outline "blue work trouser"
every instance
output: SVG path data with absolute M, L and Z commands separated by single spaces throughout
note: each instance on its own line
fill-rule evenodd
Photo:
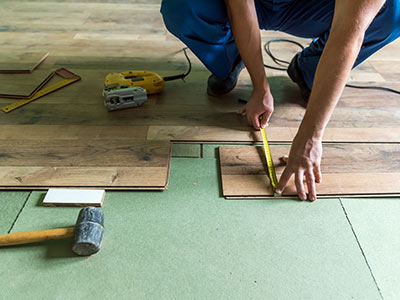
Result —
M 230 28 L 224 0 L 162 0 L 161 12 L 167 29 L 186 44 L 213 74 L 222 79 L 226 78 L 232 67 L 235 60 L 238 56 L 238 51 Z M 334 11 L 335 0 L 254 0 L 260 29 L 280 31 L 304 38 L 314 38 L 313 42 L 301 52 L 298 58 L 298 63 L 308 87 L 312 88 L 316 68 L 328 38 Z M 355 63 L 355 67 L 384 46 L 396 39 L 400 34 L 400 0 L 387 0 L 384 5 L 367 30 L 365 36 L 362 47 Z

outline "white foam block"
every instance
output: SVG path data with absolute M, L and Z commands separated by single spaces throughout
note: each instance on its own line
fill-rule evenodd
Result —
M 48 206 L 102 206 L 105 194 L 105 190 L 95 190 L 73 189 L 49 189 L 43 201 L 43 205 Z

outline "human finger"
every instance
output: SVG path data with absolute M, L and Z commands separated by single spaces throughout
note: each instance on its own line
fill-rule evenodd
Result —
M 241 110 L 237 111 L 237 114 L 244 115 L 246 112 L 246 107 L 242 108 Z
M 288 159 L 289 159 L 288 155 L 285 155 L 279 158 L 279 159 L 282 163 L 287 164 L 288 163 Z
M 252 116 L 246 115 L 248 123 L 249 126 L 253 127 L 253 121 L 251 117 Z
M 313 172 L 315 177 L 315 182 L 320 183 L 322 182 L 322 175 L 319 163 L 318 165 L 317 165 L 313 168 Z
M 273 112 L 273 110 L 267 110 L 264 114 L 265 117 L 267 122 L 269 122 Z
M 277 194 L 281 194 L 285 188 L 293 173 L 290 168 L 286 167 L 283 172 L 280 178 L 279 182 L 277 186 L 276 191 Z
M 252 119 L 252 123 L 254 128 L 257 129 L 261 128 L 260 127 L 260 119 L 258 118 L 261 118 L 257 115 L 255 115 L 250 119 Z
M 261 128 L 264 128 L 268 126 L 269 119 L 270 117 L 270 113 L 268 116 L 268 112 L 267 112 L 263 114 L 261 119 Z
M 316 199 L 316 192 L 315 179 L 314 175 L 313 170 L 309 170 L 305 172 L 306 181 L 308 189 L 308 197 L 310 201 L 315 201 Z
M 303 181 L 304 173 L 303 171 L 297 171 L 295 174 L 295 183 L 299 198 L 302 200 L 307 200 L 307 196 L 305 192 Z

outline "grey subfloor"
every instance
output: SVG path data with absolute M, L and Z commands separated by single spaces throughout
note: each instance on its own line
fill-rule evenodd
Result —
M 172 158 L 169 190 L 162 192 L 107 192 L 103 208 L 105 213 L 105 232 L 101 252 L 89 258 L 76 257 L 71 250 L 72 240 L 62 240 L 0 249 L 0 299 L 366 299 L 400 300 L 400 199 L 320 199 L 314 203 L 291 200 L 226 200 L 221 197 L 218 163 L 214 156 L 215 146 L 206 146 L 201 149 L 196 146 L 188 158 Z M 51 208 L 40 206 L 44 192 L 0 192 L 0 233 L 25 231 L 74 225 L 79 208 Z M 174 150 L 174 154 L 191 151 L 184 148 Z

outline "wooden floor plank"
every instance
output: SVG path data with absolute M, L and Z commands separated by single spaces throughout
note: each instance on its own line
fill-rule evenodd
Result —
M 160 1 L 124 0 L 113 3 L 106 1 L 2 1 L 2 13 L 0 62 L 8 62 L 8 57 L 17 53 L 37 53 L 50 52 L 50 57 L 29 77 L 0 77 L 0 94 L 3 89 L 13 92 L 29 93 L 41 76 L 60 67 L 64 67 L 81 76 L 82 80 L 74 84 L 0 117 L 0 154 L 1 176 L 9 181 L 2 188 L 49 185 L 76 184 L 71 175 L 79 176 L 82 167 L 92 172 L 93 182 L 81 183 L 90 186 L 110 185 L 111 189 L 126 186 L 145 187 L 146 175 L 140 178 L 127 176 L 114 183 L 111 179 L 117 168 L 159 168 L 162 161 L 164 179 L 149 171 L 149 186 L 165 186 L 167 154 L 170 150 L 169 142 L 215 143 L 220 142 L 245 143 L 261 143 L 259 133 L 248 126 L 246 118 L 235 113 L 243 107 L 251 92 L 251 81 L 247 70 L 242 71 L 237 87 L 229 94 L 219 98 L 206 95 L 206 86 L 209 73 L 192 52 L 188 51 L 193 71 L 184 81 L 167 82 L 162 94 L 150 96 L 142 107 L 109 113 L 104 106 L 101 93 L 107 73 L 131 70 L 152 70 L 164 76 L 187 72 L 188 64 L 181 50 L 185 45 L 165 29 L 160 11 Z M 325 132 L 324 142 L 400 143 L 400 117 L 398 96 L 381 91 L 357 90 L 346 88 Z M 305 111 L 305 105 L 295 84 L 290 81 L 285 72 L 267 69 L 268 78 L 275 101 L 275 109 L 267 134 L 271 142 L 290 143 L 295 135 Z M 382 85 L 399 88 L 397 72 L 390 67 L 398 64 L 400 42 L 391 44 L 351 73 L 350 82 L 368 85 Z M 299 50 L 296 45 L 280 43 L 272 45 L 272 50 L 288 60 Z M 262 42 L 279 37 L 291 38 L 306 46 L 311 41 L 271 31 L 261 31 Z M 146 150 L 160 158 L 150 162 L 141 160 Z M 0 107 L 13 103 L 12 99 L 0 98 Z M 104 170 L 104 178 L 91 169 L 98 163 L 99 169 Z M 17 55 L 16 64 L 23 63 L 27 56 Z M 271 60 L 263 53 L 266 64 Z M 145 169 L 134 169 L 144 175 Z M 22 185 L 16 178 L 24 180 Z M 18 174 L 14 176 L 13 167 Z
M 45 69 L 37 70 L 33 73 L 19 74 L 0 74 L 0 95 L 10 95 L 10 97 L 19 96 L 19 98 L 27 97 L 31 96 L 38 86 L 39 86 L 51 75 L 52 71 Z M 0 102 L 1 104 L 3 102 L 10 103 L 16 100 L 7 99 Z
M 253 130 L 249 127 L 245 118 L 235 114 L 244 104 L 238 101 L 247 91 L 239 89 L 224 97 L 217 99 L 206 95 L 204 83 L 207 77 L 207 72 L 194 72 L 193 77 L 186 82 L 169 82 L 162 94 L 150 97 L 142 107 L 109 113 L 104 106 L 100 92 L 107 70 L 101 75 L 91 75 L 99 72 L 95 69 L 79 72 L 73 71 L 80 75 L 84 74 L 82 81 L 77 83 L 8 114 L 0 118 L 0 125 L 23 124 L 50 125 L 77 125 L 81 124 L 93 126 L 152 126 L 149 133 L 149 139 L 159 139 L 168 131 L 173 140 L 228 141 L 254 141 Z M 378 93 L 349 91 L 344 94 L 329 123 L 325 141 L 354 142 L 400 142 L 400 111 L 396 107 L 398 99 L 388 94 L 377 101 Z M 286 78 L 276 79 L 276 99 L 275 111 L 271 119 L 271 142 L 290 142 L 297 130 L 305 110 L 297 96 L 293 95 L 293 85 Z M 197 129 L 204 126 L 205 131 L 201 132 L 201 138 L 195 138 Z M 1 102 L 5 105 L 13 102 L 4 98 Z M 206 127 L 217 127 L 217 130 L 210 130 Z M 227 131 L 230 137 L 226 139 Z M 161 134 L 156 132 L 161 129 Z
M 6 140 L 52 140 L 56 139 L 61 140 L 123 140 L 127 141 L 138 140 L 145 140 L 147 136 L 148 128 L 147 126 L 96 126 L 74 125 L 60 125 L 51 124 L 47 125 L 0 125 L 0 142 L 4 144 Z
M 337 196 L 366 195 L 383 196 L 400 194 L 400 145 L 382 144 L 329 144 L 324 146 L 324 153 L 321 165 L 323 176 L 323 182 L 317 185 L 318 196 L 328 196 L 333 197 Z M 223 191 L 223 196 L 236 198 L 261 197 L 273 197 L 273 193 L 265 166 L 265 158 L 262 147 L 236 146 L 225 146 L 220 148 L 220 160 Z M 285 167 L 278 158 L 289 153 L 290 146 L 270 145 L 278 180 Z M 296 190 L 293 177 L 282 195 L 287 196 L 296 196 Z
M 165 190 L 168 186 L 168 178 L 169 166 L 161 167 L 103 167 L 99 166 L 93 167 L 33 167 L 2 167 L 0 170 L 0 178 L 1 182 L 0 189 L 9 190 L 30 190 L 34 189 L 43 190 L 60 187 L 67 188 L 100 188 L 108 190 Z
M 118 140 L 69 140 L 10 140 L 0 145 L 0 151 L 1 155 L 0 166 L 42 166 L 49 165 L 53 167 L 72 166 L 77 167 L 81 167 L 85 166 L 90 167 L 100 166 L 107 167 L 123 167 L 128 165 L 138 167 L 163 167 L 166 163 L 168 155 L 169 143 L 154 141 L 153 142 L 136 140 L 132 141 Z
M 262 142 L 260 131 L 244 127 L 235 127 L 227 128 L 216 126 L 197 126 L 193 127 L 183 126 L 161 126 L 149 125 L 148 140 L 168 140 L 184 142 L 215 143 L 217 142 L 222 143 L 247 143 L 252 144 L 256 142 Z M 327 127 L 325 131 L 323 139 L 324 142 L 333 142 L 346 143 L 361 142 L 382 143 L 399 142 L 400 132 L 400 128 L 331 128 Z M 293 140 L 297 132 L 297 128 L 283 127 L 278 127 L 270 126 L 267 130 L 268 139 L 273 142 L 287 143 Z
M 3 73 L 13 74 L 14 73 L 31 73 L 35 69 L 48 57 L 49 53 L 25 53 L 27 52 L 17 53 L 13 52 L 13 53 L 6 55 L 0 55 L 0 74 Z
M 0 188 L 8 189 L 13 188 L 38 188 L 42 189 L 50 187 L 98 187 L 114 189 L 166 189 L 168 181 L 170 152 L 170 143 L 166 142 L 139 140 L 56 140 L 42 140 L 8 140 L 0 144 Z

